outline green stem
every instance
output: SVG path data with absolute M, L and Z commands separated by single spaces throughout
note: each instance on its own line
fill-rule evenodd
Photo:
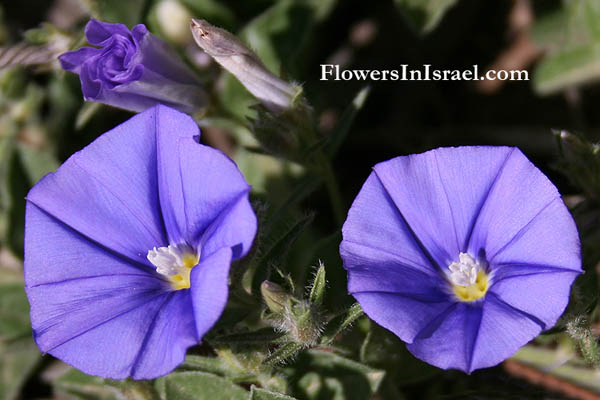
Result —
M 318 157 L 320 167 L 329 196 L 334 217 L 337 225 L 342 226 L 345 220 L 345 210 L 339 186 L 332 167 L 331 163 L 322 152 L 319 152 Z

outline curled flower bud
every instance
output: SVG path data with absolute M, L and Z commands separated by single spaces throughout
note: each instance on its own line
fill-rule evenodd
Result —
M 279 112 L 291 108 L 301 97 L 301 88 L 280 79 L 270 72 L 254 52 L 245 45 L 236 37 L 227 31 L 212 25 L 205 20 L 191 19 L 190 28 L 197 44 L 217 62 L 233 75 L 258 99 L 272 112 Z
M 185 112 L 191 112 L 206 104 L 206 95 L 193 73 L 179 58 L 171 47 L 150 33 L 142 23 L 129 30 L 124 24 L 111 24 L 91 19 L 86 26 L 85 32 L 88 43 L 101 48 L 91 47 L 83 47 L 75 51 L 65 53 L 60 56 L 59 60 L 63 69 L 79 74 L 84 98 L 90 100 L 133 111 L 142 111 L 157 104 L 165 104 Z

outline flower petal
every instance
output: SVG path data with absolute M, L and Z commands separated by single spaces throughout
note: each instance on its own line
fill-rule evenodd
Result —
M 154 134 L 155 115 L 150 111 L 134 117 L 103 135 L 91 144 L 71 157 L 54 173 L 47 175 L 29 193 L 27 199 L 38 207 L 92 240 L 133 260 L 147 264 L 146 252 L 153 247 L 167 244 L 159 209 L 157 182 L 156 144 Z
M 100 102 L 107 105 L 135 112 L 142 112 L 158 104 L 164 104 L 156 99 L 147 95 L 138 94 L 136 89 L 129 91 L 130 86 L 138 86 L 138 81 L 133 82 L 117 86 L 111 89 L 97 81 L 91 81 L 85 73 L 85 65 L 80 76 L 85 100 Z M 180 105 L 175 105 L 168 102 L 164 103 L 181 109 Z
M 200 240 L 202 252 L 202 257 L 209 256 L 224 247 L 232 248 L 232 255 L 234 260 L 242 257 L 247 254 L 251 247 L 257 230 L 257 219 L 248 199 L 248 193 L 242 193 L 241 197 L 233 202 L 234 203 L 223 210 L 219 216 L 214 220 L 204 232 Z
M 87 60 L 101 53 L 101 50 L 95 48 L 89 47 L 83 47 L 75 51 L 72 51 L 61 54 L 58 58 L 62 68 L 68 71 L 73 72 L 79 74 L 81 69 L 82 64 Z
M 148 104 L 153 105 L 162 104 L 184 112 L 192 113 L 207 102 L 206 95 L 196 84 L 182 83 L 170 80 L 140 64 L 134 67 L 144 71 L 138 80 L 137 76 L 133 76 L 134 80 L 121 84 L 104 94 L 104 102 L 122 108 L 143 111 Z M 137 98 L 146 100 L 137 104 L 130 101 Z
M 471 147 L 451 148 L 442 148 L 434 151 L 441 179 L 446 190 L 446 195 L 451 208 L 455 231 L 461 252 L 466 252 L 468 243 L 475 221 L 482 206 L 487 199 L 496 179 L 505 167 L 513 148 L 488 146 L 475 146 Z
M 159 105 L 152 109 L 155 116 L 155 123 L 157 147 L 158 169 L 158 180 L 161 210 L 167 233 L 171 243 L 180 243 L 184 241 L 187 227 L 183 189 L 183 182 L 179 158 L 179 139 L 184 138 L 190 138 L 199 137 L 200 131 L 197 125 L 190 117 L 169 108 Z M 188 182 L 189 186 L 198 184 L 193 180 Z M 202 168 L 193 172 L 198 174 L 202 173 Z
M 433 320 L 415 339 L 413 343 L 407 345 L 408 350 L 418 358 L 442 369 L 458 369 L 469 373 L 477 369 L 494 366 L 507 358 L 532 339 L 541 331 L 541 325 L 525 314 L 505 305 L 493 295 L 487 295 L 484 301 L 472 304 L 460 303 Z
M 170 287 L 149 269 L 133 265 L 105 250 L 39 209 L 34 204 L 27 204 L 27 232 L 25 269 L 28 295 L 31 306 L 31 315 L 35 338 L 41 350 L 50 353 L 87 373 L 118 379 L 130 376 L 139 379 L 150 379 L 166 374 L 184 360 L 186 348 L 198 342 L 189 291 L 170 292 Z
M 509 305 L 542 321 L 544 325 L 542 329 L 548 329 L 554 326 L 568 304 L 571 285 L 577 277 L 577 271 L 560 270 L 546 271 L 539 266 L 518 265 L 510 269 L 518 269 L 521 275 L 506 276 L 492 284 L 490 292 L 495 294 L 503 301 Z M 503 270 L 510 268 L 506 265 Z M 525 274 L 526 270 L 530 274 Z
M 450 296 L 442 287 L 446 282 L 440 278 L 426 274 L 417 270 L 392 263 L 367 264 L 355 266 L 348 268 L 348 289 L 361 305 L 367 315 L 380 325 L 391 331 L 406 342 L 411 343 L 415 337 L 423 328 L 428 323 L 452 304 Z
M 342 229 L 343 240 L 340 246 L 340 251 L 346 269 L 362 262 L 364 258 L 387 260 L 391 261 L 395 260 L 398 264 L 410 266 L 429 274 L 436 274 L 436 270 L 427 258 L 400 214 L 378 177 L 376 173 L 371 173 L 350 208 L 347 219 Z M 356 256 L 360 260 L 353 260 Z
M 31 320 L 36 342 L 43 352 L 47 352 L 90 374 L 119 379 L 130 375 L 135 360 L 141 349 L 156 314 L 167 298 L 168 288 L 165 282 L 150 275 L 122 275 L 90 277 L 83 279 L 75 279 L 29 287 L 27 292 L 31 307 Z
M 77 232 L 29 202 L 26 207 L 25 246 L 25 278 L 28 287 L 73 280 L 104 276 L 133 275 L 148 275 L 153 274 L 153 270 L 145 265 L 133 263 L 111 252 Z
M 560 196 L 555 187 L 542 172 L 533 165 L 516 147 L 510 155 L 495 181 L 475 223 L 469 245 L 469 251 L 473 254 L 477 254 L 484 248 L 488 259 L 493 259 L 496 254 L 539 216 L 548 207 Z M 559 221 L 545 221 L 545 227 L 561 230 L 566 221 L 563 214 Z M 572 232 L 572 222 L 568 222 L 566 227 Z
M 554 266 L 569 269 L 581 273 L 581 265 L 580 244 L 576 226 L 571 215 L 560 198 L 555 198 L 508 242 L 494 254 L 489 254 L 491 264 L 522 264 L 548 266 Z
M 191 278 L 191 294 L 198 338 L 200 338 L 213 327 L 223 312 L 228 299 L 228 285 L 229 273 L 232 257 L 232 252 L 231 248 L 223 248 L 201 262 L 192 269 Z
M 151 379 L 165 375 L 170 372 L 185 360 L 186 350 L 200 341 L 196 332 L 191 297 L 189 290 L 180 290 L 168 295 L 168 299 L 156 314 L 153 322 L 144 340 L 143 345 L 138 354 L 131 375 L 134 379 Z
M 220 151 L 198 143 L 193 139 L 188 138 L 179 140 L 179 156 L 185 213 L 187 217 L 186 237 L 194 244 L 198 243 L 202 234 L 212 222 L 216 220 L 220 214 L 232 206 L 243 196 L 248 203 L 247 197 L 250 187 L 233 161 Z M 240 227 L 254 228 L 254 221 L 253 212 L 246 207 L 245 214 L 240 222 Z M 248 246 L 248 238 L 246 238 L 246 249 Z
M 193 120 L 188 116 L 172 109 L 159 105 L 156 109 L 156 123 L 158 146 L 160 200 L 164 219 L 170 240 L 174 242 L 188 241 L 192 245 L 196 245 L 205 229 L 218 217 L 220 213 L 248 192 L 249 187 L 234 162 L 221 152 L 198 143 L 199 129 Z
M 80 71 L 80 80 L 82 87 L 82 92 L 85 100 L 102 101 L 104 92 L 102 82 L 98 78 L 93 75 L 94 71 L 93 70 L 94 66 L 86 63 L 81 66 Z
M 180 61 L 180 58 L 172 47 L 149 32 L 145 26 L 141 24 L 133 27 L 131 32 L 134 42 L 138 49 L 132 61 L 135 64 L 142 64 L 147 68 L 151 70 L 165 79 L 183 84 L 198 85 L 199 82 L 194 73 L 185 64 Z M 204 95 L 202 90 L 195 86 L 198 93 Z M 205 103 L 197 103 L 197 108 Z M 203 102 L 207 100 L 206 97 L 202 97 Z
M 443 312 L 451 306 L 446 302 L 432 302 L 430 303 L 393 293 L 367 292 L 360 292 L 353 295 L 359 303 L 367 316 L 381 326 L 391 331 L 406 343 L 411 343 L 419 332 L 436 316 Z
M 130 37 L 130 31 L 125 25 L 117 23 L 107 23 L 92 18 L 86 25 L 85 30 L 85 34 L 88 42 L 93 45 L 98 46 L 103 46 L 111 39 L 112 35 L 121 35 L 126 37 Z
M 412 343 L 407 345 L 407 349 L 418 358 L 442 369 L 458 369 L 464 371 L 470 371 L 470 366 L 473 344 L 476 338 L 482 314 L 482 309 L 480 305 L 475 306 L 464 303 L 453 303 L 455 304 L 430 320 L 417 335 Z
M 478 369 L 494 366 L 511 356 L 520 348 L 536 337 L 540 333 L 542 328 L 538 321 L 525 314 L 506 306 L 496 296 L 487 294 L 483 308 L 483 311 L 476 338 L 472 346 L 472 354 L 468 372 Z
M 465 147 L 461 148 L 442 148 L 415 155 L 400 157 L 378 164 L 374 168 L 379 178 L 408 225 L 431 257 L 441 268 L 445 268 L 458 257 L 459 253 L 465 250 L 467 241 L 471 233 L 471 228 L 495 178 L 512 149 L 502 147 Z
M 422 297 L 432 301 L 450 301 L 451 297 L 446 292 L 449 283 L 439 276 L 426 274 L 418 270 L 391 262 L 370 260 L 366 259 L 364 263 L 354 265 L 348 269 L 348 291 L 353 294 L 360 292 L 375 292 L 398 293 L 407 296 Z

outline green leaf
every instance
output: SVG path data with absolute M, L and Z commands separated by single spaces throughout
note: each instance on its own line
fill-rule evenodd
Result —
M 314 23 L 313 11 L 304 1 L 290 0 L 280 0 L 248 24 L 240 33 L 241 39 L 250 46 L 269 69 L 276 74 L 283 68 L 288 71 L 293 70 L 303 49 L 307 45 Z
M 311 288 L 309 299 L 312 304 L 319 306 L 323 303 L 324 293 L 325 293 L 326 281 L 325 266 L 321 263 L 315 275 Z
M 434 30 L 448 10 L 457 3 L 457 0 L 395 0 L 396 5 L 420 33 L 426 34 Z
M 183 364 L 181 364 L 179 368 L 185 369 L 189 369 L 198 370 L 219 375 L 226 375 L 229 371 L 228 369 L 221 360 L 215 357 L 208 357 L 193 355 L 187 355 Z
M 256 387 L 256 386 L 252 385 L 249 400 L 295 400 L 295 398 L 279 393 L 270 391 Z
M 77 114 L 75 121 L 75 130 L 80 130 L 86 127 L 90 121 L 103 106 L 103 103 L 93 102 L 84 102 Z
M 8 182 L 9 182 L 10 208 L 8 209 L 7 228 L 7 235 L 6 240 L 9 248 L 16 254 L 22 254 L 24 250 L 24 240 L 25 198 L 30 187 L 27 182 L 28 178 L 21 161 L 18 152 L 15 152 L 11 158 Z
M 55 155 L 48 151 L 43 151 L 23 145 L 19 145 L 18 148 L 21 162 L 29 181 L 32 185 L 36 183 L 45 175 L 56 170 L 60 165 Z
M 373 323 L 370 323 L 370 328 L 361 346 L 360 353 L 360 362 L 388 371 L 387 379 L 391 381 L 396 385 L 412 384 L 429 379 L 442 371 L 416 358 L 406 349 L 406 345 L 396 336 L 389 331 Z
M 10 184 L 10 175 L 13 164 L 13 153 L 15 148 L 14 143 L 11 137 L 0 137 L 0 243 L 4 244 L 7 240 L 8 234 L 9 216 L 12 203 L 12 198 Z M 0 129 L 9 134 L 8 130 L 13 126 L 4 120 L 5 124 L 0 125 Z
M 385 375 L 385 371 L 373 368 L 363 364 L 353 361 L 330 352 L 315 350 L 310 350 L 300 354 L 294 364 L 284 369 L 284 373 L 290 378 L 293 386 L 293 392 L 297 397 L 309 399 L 356 400 L 368 400 L 376 393 Z
M 328 139 L 329 142 L 327 152 L 331 158 L 335 155 L 346 138 L 349 132 L 355 117 L 362 108 L 368 98 L 370 91 L 370 87 L 366 87 L 361 89 L 350 104 L 343 113 L 334 131 Z
M 26 335 L 28 336 L 31 331 L 29 317 L 29 304 L 24 289 L 23 283 L 0 283 L 0 341 L 11 340 Z
M 555 131 L 556 142 L 559 150 L 559 159 L 556 168 L 570 178 L 571 182 L 581 189 L 590 197 L 596 200 L 600 200 L 600 144 L 591 142 L 582 135 L 575 133 L 564 131 Z
M 8 342 L 0 341 L 0 398 L 4 400 L 11 400 L 20 398 L 20 391 L 23 385 L 31 373 L 41 360 L 41 353 L 30 336 L 17 340 Z
M 337 4 L 338 4 L 338 0 L 307 0 L 307 4 L 309 4 L 312 9 L 314 14 L 314 18 L 319 22 L 325 20 L 331 13 L 334 9 Z
M 338 316 L 334 318 L 326 325 L 325 330 L 322 336 L 321 343 L 325 345 L 331 344 L 340 333 L 341 333 L 355 321 L 364 314 L 361 307 L 357 302 L 349 308 L 347 312 Z
M 270 225 L 277 221 L 281 221 L 289 211 L 289 210 L 294 208 L 316 190 L 318 189 L 323 182 L 321 177 L 308 173 L 294 183 L 293 188 L 289 193 L 288 197 L 270 213 L 268 219 L 265 223 Z
M 555 51 L 565 44 L 565 27 L 568 23 L 568 18 L 565 12 L 561 9 L 537 18 L 531 32 L 532 38 L 536 45 L 550 51 Z
M 268 327 L 269 328 L 263 328 L 256 331 L 240 333 L 236 333 L 214 337 L 209 339 L 209 343 L 220 344 L 253 344 L 276 343 L 286 342 L 290 339 L 285 338 L 283 333 L 276 331 L 272 328 Z
M 255 373 L 239 368 L 237 364 L 233 367 L 220 358 L 212 357 L 207 357 L 191 355 L 192 356 L 187 356 L 185 361 L 179 368 L 182 370 L 190 370 L 206 372 L 225 377 L 236 383 L 241 382 L 256 382 L 257 378 Z
M 216 0 L 178 0 L 197 16 L 208 21 L 213 25 L 217 25 L 226 29 L 232 29 L 235 22 L 235 15 L 224 3 Z
M 260 294 L 260 286 L 264 280 L 268 279 L 271 267 L 283 263 L 288 252 L 300 235 L 310 224 L 314 218 L 314 214 L 306 214 L 296 219 L 291 225 L 285 219 L 278 221 L 279 225 L 273 228 L 266 237 L 262 238 L 260 255 L 257 260 L 253 261 L 248 273 L 252 275 L 252 293 L 256 294 Z
M 545 50 L 545 56 L 538 64 L 534 72 L 534 89 L 541 95 L 553 94 L 569 87 L 578 86 L 600 80 L 600 74 L 598 70 L 600 66 L 600 3 L 596 0 L 563 1 L 562 8 L 537 19 L 534 27 L 532 36 L 539 47 Z
M 295 342 L 291 342 L 283 345 L 279 347 L 266 357 L 263 362 L 267 365 L 275 365 L 279 364 L 296 355 L 303 347 L 303 345 Z
M 122 392 L 117 382 L 107 380 L 97 377 L 88 375 L 74 368 L 69 368 L 66 372 L 59 377 L 53 382 L 53 386 L 56 393 L 69 398 L 74 397 L 79 399 L 92 400 L 128 400 Z M 108 384 L 108 382 L 114 382 L 114 384 Z
M 174 373 L 158 380 L 164 384 L 164 400 L 213 400 L 217 399 L 244 400 L 248 399 L 248 392 L 239 386 L 224 378 L 212 374 L 201 372 L 183 372 L 179 373 Z
M 600 392 L 600 380 L 598 380 L 598 370 L 588 367 L 579 359 L 573 356 L 565 363 L 565 349 L 560 347 L 556 350 L 527 345 L 519 350 L 511 359 L 520 363 L 525 364 L 552 376 L 567 380 L 578 386 L 586 388 L 596 393 Z
M 117 23 L 121 23 L 130 27 L 141 22 L 143 9 L 144 11 L 146 0 L 129 0 L 125 1 L 121 0 L 95 0 L 95 9 L 98 13 L 97 17 L 106 22 Z
M 546 56 L 536 69 L 533 82 L 535 91 L 541 95 L 549 95 L 565 89 L 566 88 L 600 80 L 600 43 L 591 43 L 582 45 L 575 47 L 570 47 L 563 49 L 556 54 Z

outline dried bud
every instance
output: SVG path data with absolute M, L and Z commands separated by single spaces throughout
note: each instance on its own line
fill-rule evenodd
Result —
M 256 54 L 245 45 L 235 36 L 226 30 L 213 26 L 204 20 L 192 19 L 190 25 L 193 36 L 197 44 L 209 55 L 224 68 L 231 73 L 258 99 L 272 112 L 280 112 L 293 107 L 301 96 L 302 91 L 300 87 L 291 84 L 282 80 L 269 71 Z

